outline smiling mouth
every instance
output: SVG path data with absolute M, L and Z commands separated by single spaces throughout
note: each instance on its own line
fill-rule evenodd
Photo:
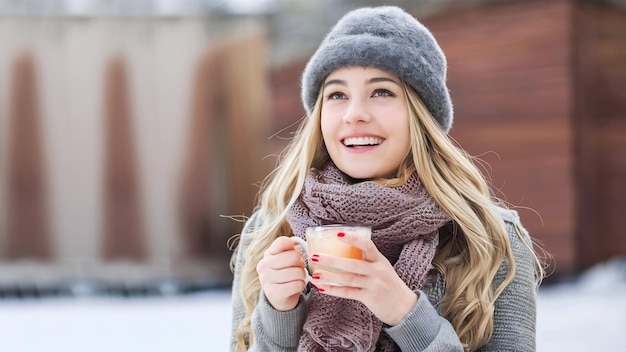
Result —
M 354 148 L 356 147 L 360 147 L 373 146 L 381 144 L 383 141 L 383 139 L 375 137 L 350 137 L 343 140 L 343 144 L 348 147 Z

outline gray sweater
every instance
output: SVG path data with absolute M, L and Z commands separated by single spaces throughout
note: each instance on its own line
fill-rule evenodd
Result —
M 536 292 L 534 261 L 532 254 L 516 233 L 515 226 L 520 230 L 526 243 L 530 243 L 529 235 L 520 223 L 519 217 L 515 211 L 498 208 L 507 228 L 517 268 L 514 279 L 495 302 L 494 329 L 492 337 L 488 344 L 478 351 L 535 351 L 536 299 Z M 443 294 L 442 278 L 440 276 L 430 280 L 431 284 L 416 292 L 420 297 L 416 305 L 403 321 L 396 326 L 383 328 L 387 333 L 399 346 L 403 352 L 416 351 L 464 351 L 461 343 L 450 322 L 442 317 L 438 306 Z M 252 316 L 252 327 L 255 335 L 254 344 L 248 351 L 296 351 L 306 315 L 307 294 L 303 293 L 297 306 L 292 310 L 283 312 L 275 310 L 262 293 Z M 235 329 L 246 314 L 239 292 L 241 269 L 245 260 L 245 253 L 251 240 L 250 230 L 258 226 L 262 219 L 262 211 L 256 211 L 244 226 L 237 251 L 232 292 L 233 311 L 232 318 L 231 351 L 235 351 L 234 336 Z M 505 278 L 508 271 L 508 263 L 504 261 L 495 277 L 494 284 L 499 285 Z

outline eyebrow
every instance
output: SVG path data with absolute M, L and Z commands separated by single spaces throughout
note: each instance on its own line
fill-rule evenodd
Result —
M 368 84 L 380 82 L 391 82 L 400 85 L 400 83 L 393 79 L 385 77 L 375 77 L 370 79 L 365 83 Z M 324 84 L 322 89 L 325 89 L 327 86 L 336 84 L 337 85 L 341 85 L 346 86 L 347 84 L 348 83 L 344 80 L 338 79 L 332 79 Z

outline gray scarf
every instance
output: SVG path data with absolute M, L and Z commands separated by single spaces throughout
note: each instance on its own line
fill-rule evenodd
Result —
M 398 275 L 411 289 L 416 290 L 421 287 L 431 266 L 438 241 L 438 229 L 451 219 L 426 191 L 415 172 L 406 183 L 398 187 L 386 187 L 370 181 L 356 183 L 330 162 L 322 171 L 313 171 L 307 176 L 302 193 L 287 215 L 287 219 L 295 235 L 304 239 L 306 227 L 330 224 L 358 224 L 372 227 L 372 239 L 378 249 L 393 265 Z M 399 351 L 398 347 L 382 329 L 382 322 L 360 302 L 324 295 L 313 289 L 308 296 L 308 311 L 299 345 L 299 351 Z

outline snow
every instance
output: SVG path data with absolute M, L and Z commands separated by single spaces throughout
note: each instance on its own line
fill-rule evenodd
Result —
M 537 325 L 538 351 L 566 351 L 570 352 L 585 351 L 626 352 L 626 343 L 624 337 L 626 333 L 626 260 L 614 260 L 594 267 L 572 282 L 541 288 L 538 303 L 538 321 Z
M 194 294 L 137 298 L 127 298 L 112 296 L 99 296 L 29 299 L 0 299 L 0 350 L 4 352 L 80 352 L 84 351 L 97 352 L 163 352 L 227 351 L 230 331 L 230 292 L 226 290 L 214 290 Z M 626 332 L 626 260 L 614 260 L 602 264 L 567 282 L 543 286 L 539 293 L 538 306 L 537 351 L 585 351 L 626 352 L 623 336 Z
M 230 291 L 212 291 L 205 293 L 181 296 L 140 298 L 104 297 L 58 298 L 0 301 L 0 352 L 40 352 L 45 351 L 58 352 L 162 352 L 228 351 L 230 324 Z

